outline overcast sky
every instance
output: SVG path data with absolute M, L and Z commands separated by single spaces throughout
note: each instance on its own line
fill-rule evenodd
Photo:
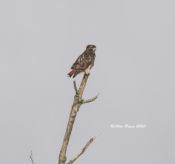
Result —
M 70 67 L 78 56 L 84 51 L 87 44 L 95 44 L 97 48 L 95 65 L 92 70 L 84 94 L 84 98 L 94 97 L 99 91 L 100 96 L 95 102 L 83 105 L 78 113 L 74 126 L 68 150 L 67 158 L 71 159 L 84 145 L 94 135 L 101 133 L 84 154 L 74 163 L 79 164 L 105 164 L 109 163 L 118 164 L 175 164 L 174 140 L 175 136 L 174 120 L 175 98 L 175 45 L 175 2 L 168 0 L 97 0 L 76 0 L 72 1 L 62 0 L 11 0 L 7 1 L 3 0 L 0 3 L 0 131 L 0 164 L 31 164 L 29 156 L 32 149 L 35 164 L 58 164 L 58 157 L 74 95 L 73 80 L 67 77 Z M 131 125 L 144 124 L 147 128 L 111 128 L 110 124 L 117 125 Z M 80 84 L 83 74 L 76 76 L 76 82 Z

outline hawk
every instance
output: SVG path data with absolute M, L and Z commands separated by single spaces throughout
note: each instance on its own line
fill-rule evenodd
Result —
M 72 66 L 71 69 L 73 70 L 69 72 L 68 75 L 70 77 L 74 76 L 73 77 L 73 78 L 78 74 L 82 72 L 86 73 L 84 74 L 89 74 L 90 69 L 94 66 L 95 56 L 96 56 L 95 54 L 96 46 L 94 45 L 87 45 L 86 50 L 80 55 Z

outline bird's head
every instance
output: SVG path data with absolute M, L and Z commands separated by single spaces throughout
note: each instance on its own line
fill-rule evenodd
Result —
M 95 53 L 96 49 L 96 46 L 94 45 L 87 45 L 86 50 L 88 53 Z

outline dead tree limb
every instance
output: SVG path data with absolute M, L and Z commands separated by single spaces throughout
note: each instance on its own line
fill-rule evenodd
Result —
M 74 87 L 76 94 L 78 94 L 78 89 L 77 88 L 76 81 L 73 81 Z
M 96 139 L 96 135 L 95 137 L 92 137 L 86 144 L 78 154 L 77 155 L 76 154 L 74 158 L 70 160 L 67 164 L 71 164 L 81 156 L 92 142 Z
M 85 103 L 89 103 L 94 101 L 98 98 L 99 94 L 96 95 L 96 96 L 90 99 L 84 100 L 83 101 L 83 105 Z
M 74 80 L 74 87 L 76 94 L 75 93 L 73 104 L 70 112 L 69 119 L 68 121 L 66 130 L 62 144 L 62 145 L 59 156 L 59 164 L 65 164 L 66 160 L 66 154 L 69 141 L 72 130 L 77 113 L 79 110 L 80 106 L 84 103 L 85 103 L 87 102 L 83 100 L 82 97 L 84 90 L 85 87 L 89 76 L 89 74 L 84 74 L 83 78 L 80 85 L 79 89 L 77 89 L 76 83 Z M 98 97 L 96 97 L 91 101 L 93 101 Z
M 32 150 L 30 156 L 30 157 L 32 164 L 34 164 L 33 155 L 32 154 Z

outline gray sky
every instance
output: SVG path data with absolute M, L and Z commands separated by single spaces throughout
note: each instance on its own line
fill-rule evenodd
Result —
M 83 97 L 90 98 L 100 91 L 100 96 L 97 101 L 82 106 L 76 120 L 68 149 L 68 159 L 74 156 L 90 138 L 100 132 L 102 133 L 89 148 L 86 153 L 77 160 L 77 164 L 101 163 L 126 164 L 171 164 L 175 163 L 174 135 L 175 81 L 174 71 L 175 51 L 175 18 L 174 1 L 166 0 L 147 0 L 143 1 L 135 0 L 116 1 L 108 0 L 90 0 L 86 1 L 78 0 L 71 1 L 55 0 L 46 1 L 40 0 L 19 0 L 13 1 L 0 1 L 0 103 L 0 127 L 1 131 L 0 144 L 0 163 L 7 164 L 31 164 L 29 157 L 31 149 L 36 164 L 57 164 L 60 149 L 73 99 L 74 93 L 72 82 L 66 75 L 75 59 L 83 52 L 87 44 L 95 44 L 97 48 L 95 65 L 91 72 L 85 92 Z M 145 129 L 110 128 L 110 124 L 147 124 Z M 82 74 L 76 78 L 78 84 L 81 82 Z

